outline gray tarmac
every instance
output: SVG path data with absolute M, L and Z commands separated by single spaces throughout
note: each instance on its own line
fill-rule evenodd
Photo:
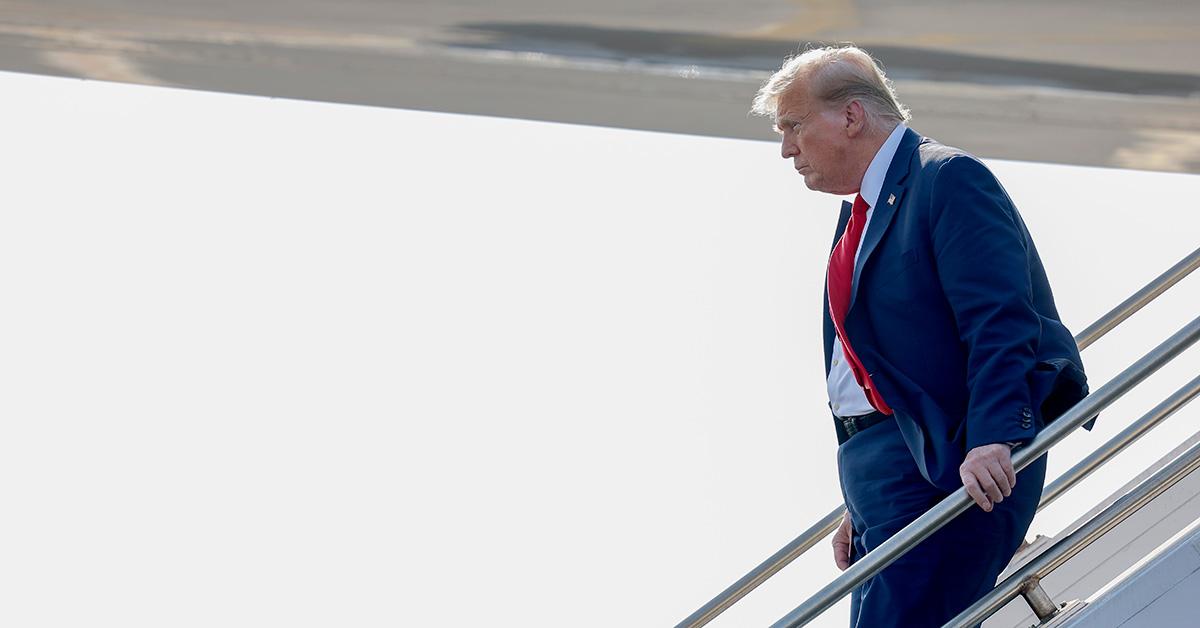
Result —
M 469 0 L 387 2 L 364 0 L 159 1 L 155 0 L 0 0 L 0 70 L 293 98 L 741 138 L 776 139 L 767 121 L 746 115 L 756 87 L 784 57 L 810 42 L 854 41 L 881 58 L 921 132 L 987 157 L 1200 174 L 1200 4 L 1183 2 L 1025 2 L 988 3 L 924 1 L 918 3 L 758 0 L 732 4 L 703 0 L 648 3 L 518 0 L 498 5 Z

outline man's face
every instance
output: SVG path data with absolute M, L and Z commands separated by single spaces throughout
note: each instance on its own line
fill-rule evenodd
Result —
M 853 175 L 853 166 L 849 158 L 850 138 L 846 117 L 842 111 L 810 98 L 805 84 L 797 83 L 784 93 L 777 106 L 776 127 L 782 136 L 781 154 L 783 158 L 792 160 L 794 168 L 804 177 L 806 186 L 811 190 L 842 195 L 856 192 L 858 188 Z

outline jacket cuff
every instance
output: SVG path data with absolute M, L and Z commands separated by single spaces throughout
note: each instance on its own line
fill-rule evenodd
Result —
M 965 447 L 967 452 L 979 446 L 1000 443 L 1013 443 L 1024 444 L 1033 440 L 1038 432 L 1032 408 L 1024 405 L 1011 415 L 1000 420 L 994 420 L 987 424 L 980 426 L 975 426 L 968 424 Z

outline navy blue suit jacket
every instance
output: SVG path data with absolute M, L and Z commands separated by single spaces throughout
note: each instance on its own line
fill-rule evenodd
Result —
M 1003 187 L 979 160 L 959 150 L 942 145 L 907 129 L 894 156 L 860 248 L 845 327 L 852 346 L 884 399 L 893 409 L 904 440 L 927 480 L 949 492 L 963 486 L 958 471 L 967 451 L 983 444 L 1031 440 L 1039 429 L 1086 395 L 1088 389 L 1077 344 L 1059 317 L 1045 272 L 1027 228 Z M 828 375 L 834 334 L 826 293 L 824 312 L 825 367 Z M 834 241 L 844 232 L 852 205 L 844 202 Z

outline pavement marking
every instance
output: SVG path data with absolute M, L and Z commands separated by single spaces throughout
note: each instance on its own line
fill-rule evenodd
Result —
M 1200 133 L 1176 130 L 1138 129 L 1136 133 L 1139 137 L 1134 145 L 1121 147 L 1115 150 L 1112 156 L 1112 162 L 1119 167 L 1133 169 L 1175 172 L 1195 172 L 1200 166 Z
M 44 48 L 37 53 L 45 64 L 86 79 L 159 85 L 168 84 L 145 73 L 128 55 L 132 53 L 149 53 L 153 51 L 153 46 L 110 34 L 81 29 L 37 26 L 23 26 L 0 24 L 0 34 L 24 36 L 34 40 Z
M 0 35 L 20 36 L 34 40 L 37 46 L 44 47 L 38 56 L 48 65 L 86 79 L 159 85 L 171 85 L 146 73 L 130 55 L 154 56 L 162 50 L 146 40 L 158 39 L 164 42 L 230 45 L 241 44 L 246 45 L 263 44 L 298 49 L 350 50 L 380 52 L 410 51 L 416 47 L 412 40 L 400 37 L 385 37 L 352 33 L 343 34 L 294 29 L 259 28 L 247 33 L 242 25 L 213 21 L 180 20 L 170 24 L 187 30 L 173 32 L 168 28 L 146 31 L 49 26 L 44 25 L 0 23 Z M 153 37 L 149 32 L 163 33 Z
M 178 20 L 151 30 L 138 30 L 79 28 L 0 23 L 0 34 L 15 35 L 77 47 L 149 50 L 153 47 L 143 41 L 159 41 L 177 43 L 228 44 L 267 44 L 290 48 L 312 48 L 334 50 L 361 50 L 379 52 L 413 49 L 417 45 L 412 39 L 398 36 L 381 36 L 356 33 L 336 33 L 310 30 L 272 27 L 256 27 L 248 30 L 243 24 L 210 21 Z M 184 31 L 171 29 L 184 27 Z
M 169 85 L 146 73 L 134 62 L 120 54 L 99 52 L 61 51 L 52 50 L 43 52 L 41 56 L 44 63 L 79 77 L 95 80 L 154 85 Z

